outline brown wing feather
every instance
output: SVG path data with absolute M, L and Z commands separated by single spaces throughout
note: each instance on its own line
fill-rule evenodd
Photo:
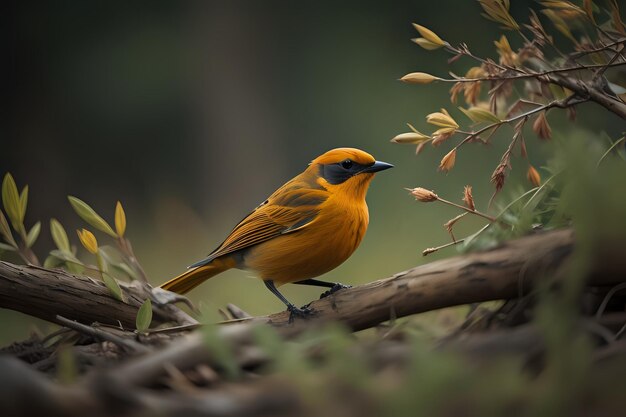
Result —
M 213 251 L 207 258 L 191 266 L 195 267 L 208 264 L 214 259 L 246 248 L 264 242 L 280 235 L 293 232 L 305 227 L 313 221 L 317 215 L 319 204 L 325 201 L 328 196 L 326 190 L 315 183 L 297 177 L 284 185 L 238 224 L 220 246 Z

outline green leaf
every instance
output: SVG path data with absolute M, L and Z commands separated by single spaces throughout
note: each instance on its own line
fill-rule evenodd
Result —
M 125 263 L 112 263 L 111 266 L 116 270 L 126 275 L 132 280 L 138 280 L 139 278 L 137 274 L 130 266 Z
M 488 110 L 478 107 L 470 107 L 468 110 L 462 107 L 458 108 L 471 120 L 476 123 L 484 122 L 493 123 L 500 123 L 501 121 L 497 116 Z
M 0 211 L 0 233 L 4 237 L 5 241 L 15 248 L 19 247 L 18 246 L 12 235 L 10 228 L 8 224 L 7 220 L 2 211 Z
M 50 219 L 50 229 L 54 242 L 58 249 L 69 252 L 70 250 L 70 245 L 68 237 L 66 232 L 64 228 L 59 221 L 54 218 Z
M 75 274 L 83 274 L 85 269 L 81 264 L 67 262 L 66 261 L 65 266 L 68 272 Z
M 63 261 L 56 257 L 52 255 L 49 255 L 45 260 L 43 266 L 45 268 L 51 269 L 56 268 L 57 268 L 63 264 Z
M 2 188 L 2 202 L 9 219 L 16 230 L 20 229 L 22 215 L 21 214 L 21 208 L 20 197 L 18 193 L 16 184 L 10 173 L 7 173 L 3 179 Z
M 76 212 L 82 219 L 95 228 L 117 239 L 117 234 L 113 230 L 109 224 L 100 216 L 87 204 L 83 201 L 73 196 L 68 196 L 68 200 Z
M 60 250 L 54 250 L 50 251 L 50 256 L 56 257 L 56 258 L 66 262 L 78 265 L 83 265 L 81 261 L 77 258 L 76 259 L 75 255 L 68 251 Z
M 151 300 L 147 299 L 141 306 L 138 311 L 136 318 L 136 329 L 140 332 L 145 332 L 149 327 L 151 323 L 152 319 L 152 309 Z
M 16 250 L 16 248 L 10 245 L 3 243 L 0 242 L 0 250 L 4 251 L 8 251 L 15 252 Z
M 103 273 L 102 275 L 104 283 L 111 294 L 114 298 L 120 301 L 125 302 L 123 294 L 121 289 L 117 281 L 107 273 Z
M 25 242 L 27 247 L 30 248 L 33 246 L 37 239 L 40 233 L 41 229 L 41 223 L 39 220 L 31 229 L 27 234 Z
M 19 197 L 20 209 L 20 223 L 24 224 L 23 223 L 24 220 L 27 207 L 28 198 L 28 194 L 29 188 L 27 184 L 23 189 L 22 192 Z

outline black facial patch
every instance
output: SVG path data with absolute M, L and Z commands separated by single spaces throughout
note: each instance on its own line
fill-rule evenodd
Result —
M 320 165 L 320 176 L 324 178 L 329 183 L 333 185 L 340 184 L 372 165 L 373 164 L 364 165 L 350 160 L 351 164 L 347 164 L 343 160 L 342 162 L 331 164 Z

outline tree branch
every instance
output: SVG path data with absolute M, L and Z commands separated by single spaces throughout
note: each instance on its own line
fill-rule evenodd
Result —
M 120 286 L 125 294 L 126 302 L 119 301 L 112 297 L 103 282 L 84 276 L 76 276 L 62 270 L 52 270 L 34 266 L 22 266 L 0 261 L 0 307 L 17 311 L 52 322 L 57 322 L 56 316 L 59 315 L 71 320 L 89 324 L 95 322 L 122 326 L 126 328 L 134 329 L 137 312 L 141 304 L 151 295 L 142 285 L 130 285 L 120 282 Z M 173 305 L 160 306 L 154 302 L 155 318 L 157 322 L 171 321 L 181 324 L 190 324 L 198 322 Z
M 566 88 L 572 91 L 579 97 L 587 97 L 591 100 L 604 107 L 608 110 L 626 120 L 626 104 L 608 95 L 601 90 L 582 81 L 567 77 L 556 75 L 550 75 L 545 78 L 550 82 Z
M 451 306 L 493 300 L 513 298 L 533 287 L 531 277 L 545 276 L 547 270 L 555 272 L 566 265 L 574 248 L 573 230 L 567 229 L 539 233 L 508 242 L 497 248 L 485 252 L 468 254 L 426 264 L 384 279 L 337 292 L 333 296 L 312 302 L 310 306 L 317 314 L 314 321 L 339 321 L 356 331 L 374 326 L 389 319 Z M 0 261 L 0 307 L 9 308 L 51 321 L 58 315 L 81 322 L 121 323 L 125 327 L 134 328 L 136 313 L 144 298 L 138 295 L 136 288 L 126 285 L 122 286 L 129 302 L 123 303 L 111 297 L 103 283 L 86 277 L 78 277 L 59 270 L 53 271 L 31 266 L 17 266 Z M 626 258 L 612 255 L 610 261 L 599 262 L 590 278 L 592 285 L 609 284 L 623 281 L 623 273 L 626 269 Z M 268 323 L 278 327 L 290 327 L 287 312 L 280 312 L 269 316 L 230 321 L 226 323 Z

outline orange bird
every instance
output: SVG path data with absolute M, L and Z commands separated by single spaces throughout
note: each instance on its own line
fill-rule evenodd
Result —
M 288 283 L 320 286 L 330 288 L 322 297 L 347 286 L 312 279 L 333 269 L 346 260 L 359 245 L 368 227 L 369 215 L 365 198 L 368 187 L 376 172 L 391 168 L 391 164 L 375 160 L 370 154 L 355 148 L 338 148 L 329 151 L 313 160 L 306 170 L 279 188 L 236 226 L 224 241 L 206 258 L 190 266 L 186 272 L 163 284 L 161 288 L 182 294 L 191 290 L 206 280 L 228 269 L 235 268 L 252 271 L 263 280 L 267 288 L 285 304 L 292 317 L 310 314 L 311 310 L 305 307 L 298 308 L 287 300 L 278 290 L 278 286 Z

